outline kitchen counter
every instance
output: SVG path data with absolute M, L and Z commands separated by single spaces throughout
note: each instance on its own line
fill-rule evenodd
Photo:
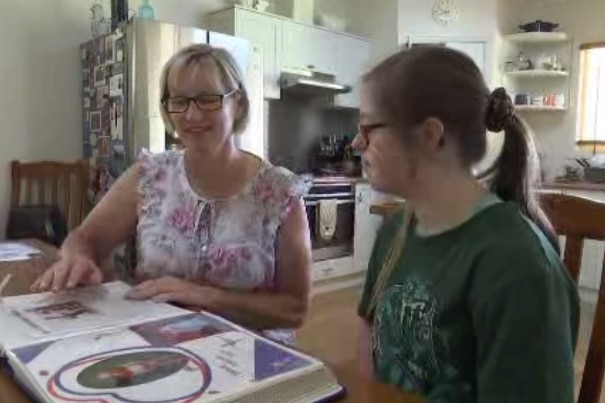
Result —
M 541 190 L 569 190 L 605 192 L 605 183 L 591 183 L 582 181 L 572 182 L 555 181 L 553 182 L 546 182 L 541 185 Z M 376 215 L 384 217 L 389 215 L 398 209 L 402 208 L 404 202 L 389 202 L 373 204 L 370 207 L 370 213 Z
M 541 184 L 540 188 L 546 190 L 554 190 L 561 189 L 574 190 L 597 191 L 605 191 L 605 183 L 592 183 L 584 181 L 551 181 L 549 182 L 545 182 Z M 369 180 L 366 178 L 360 177 L 358 178 L 353 178 L 353 181 L 357 184 L 369 184 Z
M 403 208 L 404 202 L 400 201 L 393 202 L 388 202 L 370 205 L 370 214 L 378 215 L 383 217 L 387 216 L 400 209 Z
M 569 190 L 603 192 L 605 192 L 605 183 L 592 183 L 584 181 L 552 181 L 541 183 L 540 190 L 550 191 L 557 190 Z M 386 216 L 398 209 L 402 207 L 403 202 L 396 202 L 389 202 L 372 204 L 370 207 L 370 213 L 375 215 Z M 355 183 L 369 183 L 367 178 L 357 178 Z
M 542 184 L 541 188 L 547 190 L 559 190 L 557 189 L 566 190 L 573 190 L 596 191 L 605 191 L 605 183 L 591 183 L 583 181 L 555 181 L 551 182 L 546 182 Z

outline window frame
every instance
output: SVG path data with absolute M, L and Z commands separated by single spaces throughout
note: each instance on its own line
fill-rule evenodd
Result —
M 576 145 L 580 150 L 595 153 L 605 151 L 605 133 L 602 139 L 596 139 L 596 126 L 595 133 L 587 133 L 586 105 L 587 99 L 587 89 L 590 83 L 590 75 L 587 71 L 589 67 L 587 66 L 589 54 L 588 52 L 595 50 L 601 50 L 605 53 L 605 41 L 599 42 L 587 43 L 580 45 L 579 80 L 575 141 Z M 599 95 L 601 92 L 605 100 L 605 84 L 602 89 L 599 87 Z M 605 63 L 602 70 L 605 75 Z

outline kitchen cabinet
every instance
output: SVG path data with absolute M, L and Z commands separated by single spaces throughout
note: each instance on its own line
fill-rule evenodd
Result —
M 367 40 L 344 33 L 332 31 L 318 27 L 236 6 L 230 9 L 211 14 L 207 19 L 208 29 L 244 38 L 262 50 L 264 69 L 264 98 L 279 99 L 281 95 L 279 82 L 283 68 L 311 70 L 334 75 L 337 82 L 349 85 L 354 89 L 350 93 L 336 96 L 335 106 L 355 108 L 359 108 L 359 98 L 360 76 L 369 66 L 370 44 Z
M 356 273 L 353 256 L 319 261 L 313 263 L 312 278 L 313 283 L 345 276 Z
M 311 70 L 334 75 L 337 82 L 351 86 L 352 92 L 335 96 L 335 106 L 354 108 L 359 108 L 359 101 L 360 77 L 369 66 L 370 45 L 367 40 L 342 33 L 338 33 L 295 22 L 283 21 L 283 40 L 284 52 L 282 60 L 284 67 L 289 68 Z
M 282 19 L 269 15 L 238 7 L 211 14 L 207 19 L 208 29 L 247 39 L 253 45 L 262 52 L 264 83 L 264 98 L 273 99 L 280 99 L 280 90 L 279 81 L 282 65 Z
M 370 185 L 366 183 L 358 183 L 356 187 L 354 241 L 354 267 L 356 272 L 366 271 L 377 234 L 382 222 L 382 217 L 370 214 L 370 205 L 389 201 L 390 197 L 379 192 L 372 190 Z
M 313 70 L 323 73 L 337 75 L 339 62 L 337 52 L 341 35 L 315 27 L 292 21 L 283 21 L 282 29 L 283 31 L 283 50 L 282 63 L 285 68 Z
M 338 61 L 334 64 L 337 66 L 336 76 L 338 81 L 351 86 L 352 92 L 336 96 L 335 103 L 338 106 L 352 108 L 359 108 L 360 98 L 361 76 L 371 67 L 369 58 L 370 54 L 370 43 L 366 40 L 345 35 L 342 35 L 335 38 L 338 44 L 335 53 Z

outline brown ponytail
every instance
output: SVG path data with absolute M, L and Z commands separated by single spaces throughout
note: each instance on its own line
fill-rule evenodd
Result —
M 497 194 L 502 200 L 515 202 L 522 212 L 536 224 L 544 233 L 554 248 L 560 253 L 560 248 L 556 234 L 550 222 L 541 208 L 533 190 L 538 183 L 539 163 L 535 144 L 532 136 L 524 123 L 515 111 L 511 99 L 503 88 L 497 88 L 490 96 L 486 116 L 486 126 L 489 131 L 494 132 L 504 131 L 505 139 L 500 155 L 491 167 L 478 177 L 488 179 L 490 190 Z

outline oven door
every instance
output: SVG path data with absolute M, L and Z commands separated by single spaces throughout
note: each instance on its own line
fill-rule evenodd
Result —
M 313 261 L 318 261 L 339 258 L 353 255 L 354 224 L 355 212 L 355 201 L 353 187 L 350 186 L 346 188 L 332 189 L 326 187 L 320 191 L 316 188 L 305 197 L 305 203 L 311 238 L 313 258 Z M 319 205 L 321 200 L 334 200 L 337 208 L 336 217 L 336 224 L 334 233 L 332 237 L 326 238 L 322 237 L 319 230 Z

